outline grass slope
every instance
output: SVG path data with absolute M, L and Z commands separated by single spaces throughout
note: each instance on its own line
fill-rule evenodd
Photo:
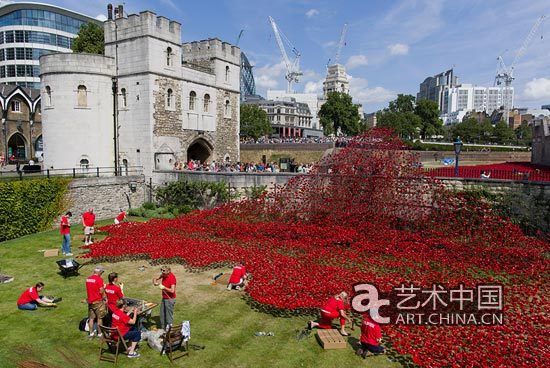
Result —
M 88 264 L 81 269 L 80 276 L 64 279 L 59 275 L 55 261 L 62 258 L 45 258 L 39 250 L 60 247 L 61 238 L 57 231 L 49 231 L 0 243 L 0 272 L 16 277 L 13 282 L 0 285 L 0 368 L 17 367 L 22 361 L 36 361 L 53 368 L 94 367 L 113 367 L 111 363 L 98 361 L 99 339 L 88 340 L 84 332 L 78 331 L 78 323 L 87 313 L 84 284 L 93 267 Z M 390 362 L 386 356 L 370 357 L 364 361 L 353 354 L 352 346 L 341 350 L 323 350 L 313 336 L 301 341 L 295 340 L 296 330 L 305 326 L 306 318 L 281 318 L 253 311 L 236 291 L 229 292 L 219 285 L 211 285 L 211 276 L 217 272 L 188 273 L 181 265 L 174 265 L 173 270 L 178 280 L 175 321 L 190 320 L 192 332 L 191 344 L 206 345 L 205 350 L 191 351 L 191 356 L 178 359 L 174 366 L 211 367 L 344 367 L 348 366 L 397 367 L 397 363 Z M 104 276 L 113 271 L 118 272 L 127 296 L 160 302 L 160 291 L 151 285 L 151 279 L 159 274 L 159 268 L 142 261 L 103 264 L 107 271 Z M 22 291 L 39 281 L 46 283 L 44 294 L 64 297 L 57 309 L 40 308 L 36 311 L 18 311 L 16 301 Z M 167 358 L 141 343 L 141 358 L 131 360 L 121 355 L 118 367 L 157 367 L 170 365 Z M 74 226 L 72 246 L 75 253 L 81 254 L 82 227 Z M 275 335 L 271 337 L 254 337 L 255 331 L 272 331 Z M 359 331 L 355 330 L 350 341 L 356 341 Z M 153 319 L 158 321 L 158 307 L 153 312 Z M 140 266 L 146 266 L 142 272 Z

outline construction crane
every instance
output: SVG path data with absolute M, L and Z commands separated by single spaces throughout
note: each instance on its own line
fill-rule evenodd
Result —
M 341 51 L 343 46 L 345 42 L 345 38 L 347 30 L 348 25 L 349 24 L 345 23 L 342 29 L 340 36 L 339 42 L 337 46 L 337 50 L 334 61 L 334 64 L 338 64 L 339 62 Z
M 238 46 L 241 38 L 244 32 L 244 29 L 241 29 L 236 40 L 235 46 Z
M 292 82 L 299 82 L 299 77 L 304 74 L 300 70 L 299 64 L 299 60 L 301 55 L 299 51 L 295 48 L 285 35 L 281 32 L 278 26 L 275 22 L 273 18 L 269 16 L 269 21 L 273 30 L 276 40 L 284 61 L 286 67 L 286 71 L 285 78 L 287 81 L 287 93 L 293 93 L 292 86 Z M 291 62 L 286 51 L 285 46 L 283 43 L 283 39 L 288 46 L 294 55 L 293 61 Z
M 510 66 L 507 67 L 501 54 L 497 59 L 497 72 L 495 78 L 495 86 L 503 86 L 503 100 L 504 120 L 508 125 L 509 117 L 509 113 L 511 106 L 509 106 L 511 91 L 511 86 L 514 79 L 514 70 L 518 61 L 524 55 L 534 36 L 546 17 L 544 14 L 537 19 L 524 41 L 520 49 L 516 53 L 513 61 Z

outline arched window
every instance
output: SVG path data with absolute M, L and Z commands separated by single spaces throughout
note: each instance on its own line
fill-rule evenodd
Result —
M 87 107 L 87 91 L 86 86 L 82 85 L 79 85 L 77 91 L 77 106 L 80 107 Z
M 172 89 L 168 89 L 167 91 L 166 104 L 168 108 L 171 108 L 173 103 L 173 93 Z
M 195 108 L 196 93 L 193 91 L 191 91 L 189 95 L 189 110 L 194 110 Z
M 170 47 L 169 46 L 166 50 L 166 64 L 167 66 L 171 66 L 172 64 L 172 48 Z
M 121 106 L 122 108 L 126 108 L 127 106 L 127 93 L 125 88 L 122 88 L 121 91 Z
M 230 73 L 230 69 L 229 66 L 226 66 L 225 71 L 225 82 L 229 82 Z
M 126 176 L 128 176 L 129 168 L 128 160 L 127 159 L 123 159 L 122 162 L 123 167 L 124 171 L 123 171 Z
M 210 95 L 209 94 L 205 94 L 204 96 L 203 103 L 203 110 L 204 112 L 208 112 L 209 110 L 210 99 Z
M 43 150 L 43 139 L 41 134 L 35 141 L 35 151 L 42 152 Z
M 225 100 L 224 109 L 224 114 L 226 118 L 230 118 L 231 116 L 231 108 L 229 99 L 227 99 Z
M 46 106 L 51 106 L 52 101 L 51 98 L 51 88 L 50 86 L 46 86 L 45 88 L 46 96 Z
M 88 173 L 89 165 L 89 160 L 84 158 L 80 160 L 80 168 L 82 173 Z

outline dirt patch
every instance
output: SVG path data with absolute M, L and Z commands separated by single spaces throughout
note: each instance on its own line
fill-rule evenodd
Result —
M 19 362 L 17 365 L 18 368 L 55 368 L 52 366 L 46 365 L 46 364 L 34 361 L 21 361 L 23 362 Z

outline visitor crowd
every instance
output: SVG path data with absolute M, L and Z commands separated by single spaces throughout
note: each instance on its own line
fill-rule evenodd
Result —
M 337 137 L 332 137 L 298 137 L 276 138 L 261 137 L 257 139 L 249 138 L 241 138 L 240 143 L 243 144 L 270 144 L 293 143 L 297 144 L 328 143 L 334 143 L 336 147 L 342 147 L 346 145 L 352 138 L 343 136 Z
M 239 162 L 235 163 L 227 162 L 218 162 L 214 160 L 210 163 L 205 162 L 203 163 L 199 160 L 189 160 L 186 165 L 178 160 L 174 165 L 174 170 L 181 171 L 186 170 L 212 172 L 236 172 L 257 173 L 255 172 L 264 173 L 277 173 L 282 171 L 279 165 L 275 162 L 243 163 Z M 313 163 L 301 164 L 297 164 L 290 162 L 286 171 L 301 173 L 309 173 L 314 164 Z

